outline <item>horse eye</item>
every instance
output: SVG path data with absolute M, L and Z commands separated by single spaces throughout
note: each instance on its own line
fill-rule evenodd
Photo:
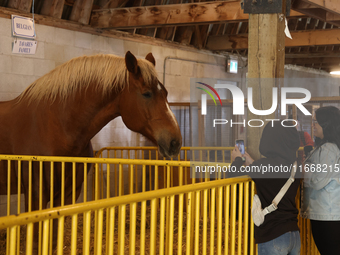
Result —
M 143 96 L 143 97 L 147 98 L 151 98 L 152 94 L 151 92 L 146 92 L 142 94 Z

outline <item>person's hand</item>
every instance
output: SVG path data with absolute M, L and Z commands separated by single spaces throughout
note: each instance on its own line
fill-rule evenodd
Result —
M 252 159 L 250 155 L 246 152 L 245 152 L 244 156 L 246 160 L 245 163 L 246 167 L 247 166 L 253 163 L 254 160 Z
M 242 155 L 240 151 L 239 150 L 238 146 L 235 146 L 235 147 L 231 154 L 232 161 L 234 161 L 236 157 L 242 157 Z

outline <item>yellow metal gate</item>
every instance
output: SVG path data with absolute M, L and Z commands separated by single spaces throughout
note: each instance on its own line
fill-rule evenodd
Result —
M 188 160 L 189 150 L 181 152 L 183 156 L 171 161 L 161 160 L 127 159 L 110 159 L 108 149 L 104 149 L 105 158 L 72 158 L 56 157 L 0 156 L 0 161 L 38 163 L 40 167 L 39 171 L 44 174 L 42 164 L 59 162 L 63 165 L 69 163 L 73 166 L 72 174 L 76 175 L 75 164 L 85 164 L 84 190 L 81 196 L 82 203 L 77 203 L 73 186 L 72 204 L 61 207 L 53 207 L 53 201 L 48 209 L 24 213 L 20 209 L 21 198 L 17 194 L 17 215 L 10 215 L 13 196 L 7 195 L 7 217 L 0 217 L 0 254 L 54 254 L 52 245 L 53 219 L 57 219 L 58 223 L 57 254 L 257 254 L 253 236 L 253 226 L 250 211 L 254 187 L 253 183 L 248 177 L 227 179 L 217 176 L 216 180 L 198 179 L 196 184 L 186 185 L 188 170 L 192 166 Z M 302 241 L 302 254 L 318 254 L 312 239 L 308 221 L 299 219 Z M 213 158 L 220 164 L 226 164 L 228 151 L 221 153 L 206 151 L 198 147 L 199 160 L 209 161 Z M 92 175 L 87 175 L 87 163 L 93 163 L 93 189 L 93 201 L 89 202 L 88 180 Z M 33 223 L 39 224 L 39 237 L 35 248 L 33 242 Z M 145 157 L 152 158 L 156 148 L 146 148 L 152 152 L 142 153 L 143 157 L 136 152 L 130 158 Z M 128 179 L 128 195 L 124 195 L 124 179 Z M 117 148 L 123 150 L 136 151 L 141 148 Z M 174 184 L 174 170 L 177 171 L 178 182 Z M 161 180 L 158 175 L 159 168 L 164 170 Z M 111 187 L 111 179 L 116 181 L 113 193 Z M 158 180 L 164 183 L 164 189 L 159 189 Z M 8 175 L 9 184 L 12 176 Z M 147 171 L 151 177 L 147 179 Z M 20 173 L 18 180 L 20 188 Z M 149 189 L 145 186 L 149 182 Z

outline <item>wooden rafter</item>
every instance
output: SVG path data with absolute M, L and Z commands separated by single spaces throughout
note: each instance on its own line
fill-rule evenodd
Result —
M 340 6 L 339 1 L 323 0 L 296 0 L 293 5 L 292 8 L 297 11 L 305 14 L 311 17 L 313 17 L 319 19 L 337 26 L 340 26 Z
M 150 6 L 124 8 L 93 10 L 91 18 L 91 25 L 96 28 L 119 29 L 124 29 L 140 27 L 175 26 L 183 26 L 230 21 L 238 22 L 248 20 L 248 14 L 244 14 L 239 1 L 215 1 L 211 2 L 166 5 Z M 293 11 L 292 11 L 290 16 L 304 16 L 303 14 Z
M 286 38 L 285 43 L 286 47 L 312 46 L 323 45 L 329 45 L 340 44 L 340 29 L 333 29 L 329 30 L 323 30 L 301 31 L 292 31 L 291 34 L 293 39 Z M 207 43 L 207 49 L 212 50 L 223 50 L 244 49 L 248 48 L 248 34 L 240 34 L 238 35 L 210 36 Z
M 70 20 L 80 22 L 78 23 L 85 24 L 85 25 L 89 23 L 91 13 L 94 0 L 76 0 L 76 1 L 72 9 L 72 14 L 71 12 Z
M 32 5 L 32 1 L 34 0 L 9 0 L 8 3 L 8 7 L 11 8 L 17 9 L 21 11 L 28 12 L 30 12 Z
M 333 12 L 337 14 L 340 14 L 340 6 L 339 1 L 333 0 L 302 0 L 305 2 L 314 5 L 327 11 Z
M 62 16 L 65 0 L 45 0 L 43 3 L 41 11 L 41 14 L 54 17 L 57 18 L 61 18 Z
M 100 1 L 99 2 L 100 6 L 103 6 L 103 8 L 118 8 L 122 6 L 124 6 L 125 3 L 129 1 L 127 0 L 102 0 Z
M 322 57 L 319 57 L 315 58 L 286 58 L 286 60 L 285 64 L 294 64 L 301 65 L 306 64 L 321 63 L 325 63 L 333 65 L 339 65 L 340 63 L 340 59 L 338 58 L 330 58 Z
M 330 52 L 321 52 L 309 53 L 291 54 L 285 54 L 285 58 L 291 58 L 296 59 L 301 58 L 305 59 L 312 58 L 340 58 L 340 52 L 328 51 Z

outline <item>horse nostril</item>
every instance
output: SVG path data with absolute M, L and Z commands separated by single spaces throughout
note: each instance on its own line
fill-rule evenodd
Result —
M 172 148 L 176 146 L 178 144 L 176 140 L 172 140 L 171 142 L 171 146 Z
M 175 139 L 173 139 L 170 144 L 170 150 L 172 151 L 176 151 L 178 148 L 180 144 L 179 141 L 178 141 Z

